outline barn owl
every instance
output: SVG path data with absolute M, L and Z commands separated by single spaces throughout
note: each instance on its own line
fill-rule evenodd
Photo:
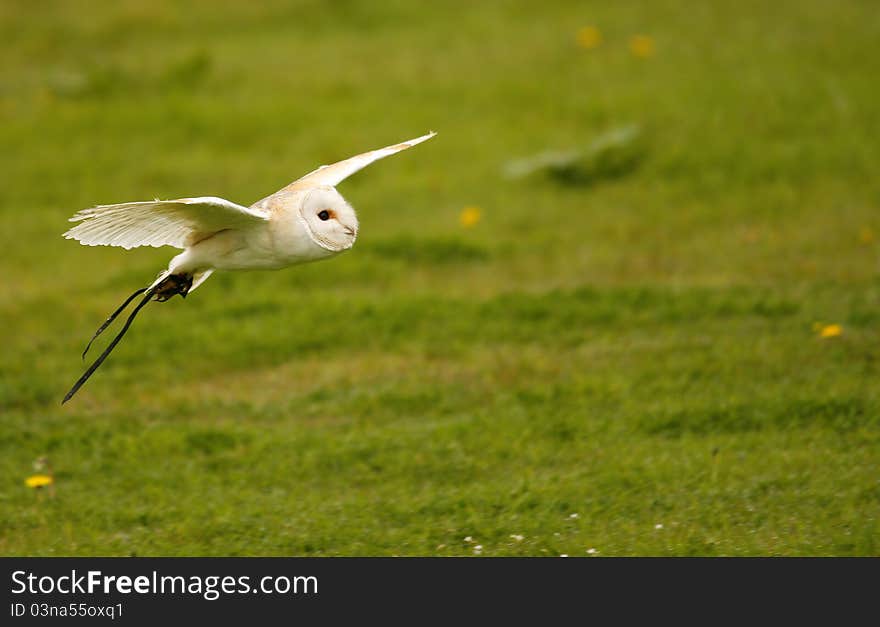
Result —
M 367 165 L 432 138 L 436 133 L 431 132 L 418 138 L 361 154 L 330 165 L 322 166 L 248 207 L 217 197 L 201 197 L 102 205 L 80 211 L 69 220 L 78 224 L 64 233 L 64 237 L 91 246 L 115 246 L 127 249 L 143 246 L 171 246 L 182 250 L 152 284 L 136 291 L 99 327 L 83 353 L 84 358 L 92 343 L 135 298 L 143 296 L 116 337 L 63 398 L 62 404 L 69 400 L 102 363 L 127 331 L 140 309 L 152 300 L 163 302 L 178 294 L 184 298 L 199 286 L 216 270 L 271 270 L 332 257 L 351 248 L 357 237 L 359 224 L 355 210 L 335 188 L 338 184 Z

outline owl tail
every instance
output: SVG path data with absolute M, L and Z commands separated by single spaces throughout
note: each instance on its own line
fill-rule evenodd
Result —
M 186 274 L 173 274 L 166 270 L 161 273 L 154 283 L 147 287 L 138 289 L 127 298 L 108 318 L 97 330 L 87 345 L 82 355 L 83 360 L 94 341 L 128 306 L 135 298 L 143 294 L 143 297 L 129 316 L 122 328 L 103 352 L 72 387 L 62 401 L 62 405 L 71 399 L 74 395 L 99 367 L 121 340 L 142 308 L 153 299 L 163 302 L 178 294 L 185 298 L 188 293 L 207 279 L 213 271 L 209 270 L 194 275 Z

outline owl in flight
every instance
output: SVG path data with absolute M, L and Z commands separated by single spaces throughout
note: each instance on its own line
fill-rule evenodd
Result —
M 129 249 L 142 246 L 171 246 L 182 250 L 152 284 L 136 291 L 100 326 L 83 353 L 84 358 L 92 343 L 136 297 L 143 295 L 119 333 L 64 397 L 62 404 L 70 399 L 102 363 L 127 331 L 140 309 L 152 300 L 165 301 L 178 294 L 184 297 L 199 286 L 216 270 L 243 270 L 274 269 L 329 258 L 352 247 L 358 234 L 358 221 L 354 209 L 335 188 L 340 182 L 373 162 L 430 139 L 435 133 L 361 154 L 333 164 L 322 166 L 247 208 L 216 196 L 102 205 L 80 211 L 69 220 L 79 223 L 63 235 L 89 246 L 106 245 Z

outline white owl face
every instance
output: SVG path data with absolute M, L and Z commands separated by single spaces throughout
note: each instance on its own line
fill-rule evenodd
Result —
M 306 194 L 300 209 L 300 214 L 305 223 L 308 235 L 314 243 L 329 251 L 338 252 L 351 248 L 356 240 L 358 228 L 358 222 L 355 211 L 344 199 L 334 187 L 323 186 L 312 189 Z

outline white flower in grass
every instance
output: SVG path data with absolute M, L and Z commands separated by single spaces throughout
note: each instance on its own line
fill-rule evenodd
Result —
M 598 553 L 598 551 L 594 548 L 591 548 L 587 549 L 586 553 L 590 555 L 594 555 Z
M 511 534 L 509 537 L 517 542 L 520 542 L 524 540 L 524 536 L 519 534 Z
M 474 547 L 474 553 L 478 555 L 482 553 L 483 548 L 482 545 L 477 545 L 475 546 Z
M 657 530 L 663 529 L 663 524 L 657 523 L 659 524 L 655 524 L 654 528 Z
M 579 515 L 578 513 L 573 513 L 569 515 L 570 520 L 571 519 L 576 519 L 580 516 Z

